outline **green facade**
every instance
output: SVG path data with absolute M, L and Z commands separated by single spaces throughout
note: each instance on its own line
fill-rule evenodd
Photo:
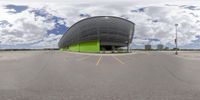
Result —
M 65 50 L 76 52 L 100 52 L 100 44 L 99 40 L 97 40 L 95 41 L 81 42 L 82 43 L 74 44 L 71 45 L 67 48 L 62 49 Z
M 70 45 L 68 49 L 70 50 L 68 51 L 73 51 L 78 52 L 79 50 L 79 44 L 72 44 L 74 45 Z

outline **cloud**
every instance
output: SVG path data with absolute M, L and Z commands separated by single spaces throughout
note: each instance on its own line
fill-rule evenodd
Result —
M 180 6 L 180 7 L 191 10 L 200 10 L 200 7 L 189 5 L 184 5 Z
M 37 17 L 41 17 L 45 18 L 44 22 L 47 23 L 55 23 L 55 28 L 52 29 L 47 31 L 48 34 L 53 34 L 51 33 L 56 34 L 62 34 L 69 28 L 67 27 L 66 26 L 66 21 L 65 23 L 66 18 L 64 18 L 57 16 L 54 15 L 49 12 L 44 8 L 40 9 L 34 9 L 29 11 L 31 14 L 32 12 L 37 19 Z
M 138 37 L 133 40 L 133 44 L 138 46 L 142 46 L 150 42 L 154 45 L 161 43 L 167 45 L 173 46 L 174 42 L 175 34 L 175 28 L 174 24 L 177 23 L 179 24 L 178 29 L 178 37 L 179 45 L 183 47 L 190 44 L 194 44 L 198 45 L 196 36 L 200 35 L 200 27 L 199 29 L 200 22 L 199 15 L 200 17 L 200 12 L 198 4 L 200 4 L 197 0 L 184 0 L 180 1 L 168 0 L 138 0 L 132 1 L 128 0 L 123 2 L 119 0 L 120 1 L 113 2 L 112 0 L 109 2 L 104 1 L 88 2 L 66 2 L 63 0 L 44 2 L 35 0 L 30 3 L 25 2 L 21 1 L 15 1 L 9 0 L 8 3 L 5 2 L 0 5 L 0 11 L 2 15 L 0 17 L 1 21 L 0 22 L 0 38 L 1 44 L 7 47 L 6 45 L 17 45 L 21 47 L 25 47 L 26 46 L 34 48 L 57 47 L 57 43 L 63 34 L 70 26 L 84 18 L 95 16 L 116 16 L 124 18 L 130 20 L 136 24 L 135 33 L 135 37 Z M 6 9 L 4 5 L 12 5 L 17 6 L 10 9 Z M 15 9 L 20 6 L 28 7 L 22 10 Z M 9 13 L 9 11 L 17 11 L 17 13 Z M 11 1 L 15 4 L 8 4 L 9 1 Z
M 46 48 L 45 47 L 45 46 L 39 46 L 42 44 L 40 43 L 44 43 L 46 46 L 46 47 L 57 47 L 57 45 L 55 45 L 60 37 L 59 33 L 60 34 L 64 32 L 66 28 L 66 24 L 63 20 L 65 19 L 60 17 L 55 16 L 49 12 L 45 9 L 43 10 L 44 12 L 47 12 L 45 16 L 40 16 L 42 15 L 34 12 L 37 12 L 42 11 L 42 10 L 41 9 L 29 8 L 29 9 L 22 11 L 24 12 L 12 13 L 12 14 L 5 11 L 4 14 L 6 16 L 5 20 L 0 21 L 0 37 L 1 45 L 3 45 L 2 49 L 3 48 L 9 47 L 24 48 L 26 44 L 26 48 L 38 48 L 34 46 L 37 45 L 38 45 L 38 47 Z M 55 34 L 55 37 L 58 39 L 49 40 L 47 39 L 52 39 L 53 34 Z M 49 43 L 49 44 L 47 43 L 48 41 Z
M 28 6 L 19 5 L 15 5 L 9 4 L 10 5 L 6 5 L 5 8 L 10 10 L 7 12 L 12 13 L 20 13 L 25 10 L 28 9 Z
M 62 35 L 49 34 L 47 37 L 43 38 L 43 40 L 39 42 L 32 45 L 32 48 L 57 48 L 57 45 L 59 44 L 57 44 L 62 36 Z
M 174 44 L 175 32 L 175 28 L 174 24 L 177 23 L 179 24 L 178 29 L 178 41 L 180 46 L 182 46 L 193 43 L 195 39 L 195 36 L 199 34 L 199 24 L 195 23 L 197 22 L 199 18 L 190 14 L 192 12 L 177 6 L 172 6 L 168 7 L 164 6 L 148 6 L 150 7 L 145 7 L 142 12 L 137 10 L 133 12 L 132 13 L 134 17 L 135 18 L 131 18 L 132 21 L 135 21 L 136 25 L 136 36 L 139 37 L 143 37 L 160 39 L 160 42 L 166 45 L 169 44 Z M 198 11 L 191 11 L 194 13 L 198 16 Z M 146 18 L 146 22 L 145 20 Z
M 4 20 L 0 21 L 0 28 L 12 27 L 10 26 L 12 26 L 8 21 Z

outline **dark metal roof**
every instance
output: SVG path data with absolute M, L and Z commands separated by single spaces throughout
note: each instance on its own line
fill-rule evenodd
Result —
M 99 39 L 101 45 L 108 45 L 125 46 L 132 41 L 134 32 L 134 28 L 135 24 L 132 22 L 128 20 L 122 18 L 110 16 L 95 16 L 97 17 L 92 17 L 84 19 L 78 22 L 71 26 L 63 36 L 59 42 L 59 47 L 62 48 L 76 43 L 88 41 L 97 40 Z

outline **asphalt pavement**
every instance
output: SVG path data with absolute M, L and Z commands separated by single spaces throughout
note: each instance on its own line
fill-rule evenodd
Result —
M 200 60 L 190 59 L 185 59 L 166 52 L 136 52 L 132 54 L 109 55 L 103 54 L 81 54 L 58 51 L 42 51 L 40 52 L 35 52 L 30 56 L 13 59 L 0 60 L 0 100 L 200 100 Z M 28 51 L 27 55 L 32 51 Z M 15 56 L 14 52 L 11 56 Z

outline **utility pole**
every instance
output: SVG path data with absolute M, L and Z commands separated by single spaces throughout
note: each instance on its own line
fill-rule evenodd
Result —
M 175 55 L 178 55 L 178 45 L 177 34 L 177 30 L 178 24 L 175 24 L 176 31 L 176 35 L 175 42 L 176 48 Z
M 1 50 L 1 40 L 0 42 L 0 52 Z

